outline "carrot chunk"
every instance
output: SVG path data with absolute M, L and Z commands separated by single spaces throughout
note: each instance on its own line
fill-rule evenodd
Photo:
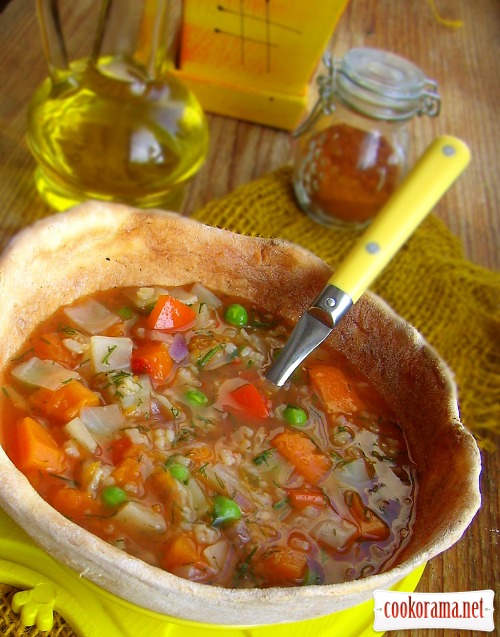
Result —
M 165 331 L 179 330 L 190 326 L 196 318 L 196 314 L 193 309 L 177 299 L 169 295 L 160 295 L 153 309 L 147 319 L 146 324 L 149 329 Z
M 118 485 L 123 487 L 128 484 L 132 484 L 136 486 L 142 485 L 144 481 L 141 469 L 141 464 L 137 459 L 130 457 L 126 457 L 116 468 L 111 474 Z
M 259 418 L 264 418 L 268 416 L 269 412 L 266 400 L 253 384 L 249 383 L 239 387 L 232 391 L 230 395 L 241 409 L 250 415 Z
M 106 329 L 101 332 L 101 335 L 112 337 L 123 337 L 125 334 L 125 325 L 123 321 L 119 321 L 121 322 L 115 323 Z
M 360 533 L 357 539 L 364 540 L 384 540 L 389 537 L 390 531 L 388 525 L 369 508 L 365 506 L 359 494 L 353 491 L 349 491 L 345 493 L 344 499 L 352 515 L 359 527 Z
M 100 399 L 98 394 L 88 388 L 78 381 L 71 381 L 54 391 L 44 388 L 40 388 L 33 393 L 30 399 L 33 405 L 37 408 L 45 415 L 53 418 L 62 423 L 67 423 L 79 414 L 80 409 L 85 406 L 96 406 L 100 404 Z
M 183 508 L 182 497 L 175 479 L 166 468 L 157 466 L 148 480 L 151 489 L 163 504 L 165 516 L 172 526 L 182 523 L 183 518 Z
M 354 389 L 352 388 L 346 375 L 340 368 L 324 364 L 315 364 L 308 367 L 309 376 L 314 389 L 318 395 L 328 412 L 333 413 L 343 412 L 348 413 L 353 413 L 363 408 L 364 404 Z
M 28 416 L 17 422 L 17 435 L 18 439 L 16 463 L 17 467 L 23 472 L 38 471 L 61 473 L 66 468 L 63 449 L 59 447 L 50 434 L 39 422 Z
M 213 449 L 211 449 L 209 445 L 202 443 L 195 444 L 186 451 L 186 455 L 197 465 L 201 466 L 208 462 L 214 461 L 215 455 Z
M 56 491 L 49 499 L 52 506 L 62 514 L 72 519 L 80 519 L 89 514 L 96 514 L 100 511 L 100 507 L 97 501 L 92 498 L 91 494 L 78 488 L 72 488 L 68 486 L 63 486 Z
M 133 350 L 131 362 L 132 370 L 135 374 L 147 373 L 156 381 L 163 382 L 169 377 L 174 365 L 173 359 L 170 355 L 168 347 L 165 343 L 153 341 L 150 341 L 138 348 Z
M 182 534 L 173 538 L 166 543 L 163 548 L 162 555 L 160 559 L 160 565 L 166 570 L 171 571 L 177 567 L 196 563 L 200 561 L 200 547 L 190 535 L 186 534 Z
M 316 445 L 304 432 L 296 431 L 285 431 L 276 435 L 271 441 L 271 445 L 296 468 L 297 472 L 303 476 L 311 485 L 317 484 L 326 474 L 332 468 L 332 462 L 330 458 L 322 452 Z
M 308 572 L 308 567 L 307 558 L 305 554 L 288 547 L 283 547 L 275 546 L 266 551 L 260 560 L 256 561 L 254 565 L 254 569 L 257 576 L 263 578 L 265 586 L 284 586 L 302 583 Z
M 70 367 L 74 364 L 75 358 L 63 344 L 64 338 L 68 338 L 65 335 L 58 332 L 50 332 L 37 337 L 32 340 L 33 349 L 37 357 L 42 359 L 55 361 L 65 366 Z

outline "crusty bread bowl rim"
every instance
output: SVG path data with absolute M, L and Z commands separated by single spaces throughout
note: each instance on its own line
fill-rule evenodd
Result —
M 99 586 L 139 606 L 175 618 L 218 625 L 249 626 L 291 622 L 323 616 L 358 604 L 372 597 L 373 590 L 389 588 L 420 565 L 452 546 L 463 534 L 480 506 L 479 480 L 480 456 L 475 441 L 460 423 L 455 385 L 450 370 L 424 339 L 374 294 L 366 294 L 333 333 L 333 344 L 351 355 L 372 356 L 373 374 L 387 374 L 392 383 L 391 357 L 377 365 L 396 338 L 423 369 L 422 373 L 440 400 L 438 422 L 444 453 L 452 453 L 442 474 L 448 473 L 450 462 L 466 468 L 463 476 L 455 475 L 450 486 L 455 502 L 445 502 L 451 517 L 438 522 L 430 537 L 421 539 L 417 548 L 402 563 L 381 574 L 342 584 L 266 589 L 224 589 L 187 581 L 130 556 L 67 520 L 43 500 L 0 448 L 0 502 L 8 514 L 47 552 Z M 270 310 L 296 320 L 330 277 L 330 267 L 306 250 L 282 240 L 247 237 L 208 226 L 172 213 L 157 211 L 142 212 L 115 204 L 88 202 L 70 211 L 43 219 L 17 234 L 0 259 L 0 296 L 3 308 L 0 318 L 0 368 L 1 372 L 37 323 L 62 305 L 95 290 L 121 285 L 181 285 L 198 279 L 211 288 L 258 300 Z M 391 337 L 377 351 L 376 336 L 367 333 L 372 326 L 380 327 L 381 339 L 389 326 Z M 31 301 L 30 312 L 22 311 L 23 300 Z M 439 484 L 440 475 L 431 477 L 432 484 Z M 406 396 L 398 396 L 400 410 Z M 427 498 L 432 506 L 432 492 Z

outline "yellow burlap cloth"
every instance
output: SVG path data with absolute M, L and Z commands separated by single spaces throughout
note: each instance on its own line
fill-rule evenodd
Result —
M 431 215 L 422 224 L 373 285 L 373 291 L 386 300 L 397 313 L 417 328 L 453 370 L 458 388 L 463 424 L 478 437 L 483 448 L 493 448 L 493 441 L 500 431 L 500 274 L 475 265 L 465 260 L 460 243 L 437 217 Z M 298 207 L 293 194 L 290 168 L 284 167 L 250 184 L 242 186 L 224 198 L 213 201 L 191 216 L 205 223 L 245 234 L 286 239 L 307 248 L 335 268 L 359 235 L 351 230 L 326 229 L 310 220 Z

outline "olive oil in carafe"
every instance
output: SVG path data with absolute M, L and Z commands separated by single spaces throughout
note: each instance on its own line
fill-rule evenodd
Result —
M 38 163 L 35 178 L 37 187 L 43 199 L 54 208 L 60 210 L 90 198 L 120 202 L 143 208 L 164 207 L 175 209 L 182 194 L 182 186 L 198 171 L 206 156 L 208 145 L 207 125 L 202 109 L 193 94 L 169 74 L 158 80 L 145 79 L 139 68 L 118 58 L 100 59 L 96 65 L 84 60 L 75 61 L 56 85 L 48 79 L 36 90 L 29 107 L 27 140 Z

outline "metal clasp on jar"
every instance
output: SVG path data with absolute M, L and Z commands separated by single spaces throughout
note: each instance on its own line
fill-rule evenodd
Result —
M 325 52 L 322 58 L 323 63 L 325 66 L 327 73 L 318 75 L 316 82 L 318 90 L 318 97 L 310 113 L 301 125 L 292 133 L 293 137 L 298 137 L 308 130 L 319 117 L 323 114 L 329 115 L 333 113 L 335 109 L 333 97 L 334 93 L 335 81 L 336 74 L 339 68 L 339 62 L 335 60 L 330 52 Z
M 438 85 L 436 81 L 427 79 L 426 89 L 423 93 L 423 99 L 422 106 L 419 112 L 417 113 L 419 116 L 424 115 L 431 117 L 435 117 L 439 115 L 441 107 L 441 99 L 438 93 Z

